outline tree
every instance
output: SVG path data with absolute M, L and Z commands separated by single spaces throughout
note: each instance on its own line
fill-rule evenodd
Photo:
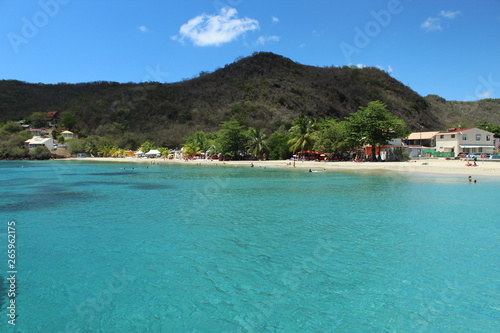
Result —
M 261 128 L 250 127 L 247 134 L 248 136 L 248 145 L 247 147 L 252 155 L 257 158 L 261 158 L 264 153 L 268 152 L 268 147 L 266 141 L 266 135 Z
M 23 158 L 28 156 L 28 151 L 24 146 L 24 142 L 33 136 L 27 131 L 22 130 L 22 128 L 20 132 L 14 132 L 14 125 L 9 131 L 9 128 L 4 128 L 8 125 L 4 125 L 0 130 L 0 158 Z
M 494 133 L 494 137 L 499 138 L 500 138 L 500 126 L 484 121 L 480 122 L 477 125 L 478 128 L 481 129 Z
M 30 150 L 29 154 L 32 159 L 43 160 L 50 159 L 51 155 L 51 153 L 49 149 L 45 146 L 38 146 L 31 150 Z
M 218 132 L 216 143 L 217 148 L 222 155 L 229 156 L 233 158 L 238 158 L 240 152 L 244 150 L 244 146 L 246 141 L 246 137 L 244 134 L 244 127 L 237 121 L 233 120 L 222 123 L 223 129 Z
M 294 152 L 312 150 L 316 139 L 316 132 L 317 126 L 314 120 L 302 115 L 294 121 L 294 125 L 290 128 L 290 132 L 291 138 L 288 142 L 290 145 L 290 151 Z
M 272 160 L 283 160 L 291 157 L 292 153 L 290 150 L 290 145 L 288 144 L 290 137 L 286 132 L 282 131 L 277 131 L 272 133 L 272 134 L 267 141 L 267 145 L 269 148 L 269 158 Z
M 47 125 L 47 123 L 51 118 L 50 114 L 49 114 L 45 112 L 33 112 L 28 118 L 28 119 L 31 123 L 33 127 L 38 128 L 43 127 Z
M 183 155 L 191 157 L 197 155 L 201 153 L 201 148 L 194 143 L 192 141 L 191 143 L 187 143 L 183 148 Z
M 83 140 L 73 139 L 68 142 L 68 146 L 67 148 L 69 153 L 73 155 L 74 154 L 82 153 L 86 152 L 86 147 L 85 142 L 81 141 Z
M 315 151 L 324 151 L 338 156 L 350 151 L 355 145 L 350 139 L 347 127 L 348 127 L 347 122 L 339 122 L 333 119 L 328 119 L 323 121 L 320 125 L 320 129 L 318 132 L 318 138 L 314 147 Z
M 168 148 L 166 148 L 162 147 L 157 149 L 160 151 L 161 155 L 161 157 L 165 158 L 169 158 L 172 153 Z
M 154 144 L 151 141 L 147 140 L 149 141 L 145 141 L 138 149 L 144 153 L 146 153 L 156 148 Z
M 62 112 L 61 119 L 61 125 L 65 128 L 69 130 L 73 130 L 76 124 L 76 118 L 73 113 L 66 111 L 64 112 Z
M 90 136 L 85 139 L 85 151 L 90 154 L 96 156 L 100 156 L 102 155 L 107 156 L 107 155 L 110 151 L 111 145 L 107 139 L 94 135 Z
M 351 138 L 360 144 L 372 145 L 372 159 L 375 160 L 376 158 L 375 154 L 377 145 L 387 145 L 390 140 L 396 138 L 403 138 L 411 134 L 404 121 L 387 110 L 386 105 L 380 101 L 375 101 L 368 103 L 367 107 L 360 107 L 359 110 L 347 118 L 349 122 L 347 127 Z
M 196 154 L 200 153 L 201 152 L 205 152 L 205 153 L 209 150 L 212 145 L 212 140 L 210 140 L 205 132 L 201 131 L 196 131 L 186 138 L 185 141 L 186 142 L 185 147 L 189 145 L 192 147 L 197 147 L 197 151 Z
M 5 133 L 11 134 L 12 133 L 18 133 L 22 131 L 23 129 L 23 128 L 19 123 L 11 122 L 7 122 L 7 123 L 3 125 L 0 129 L 0 136 L 2 136 L 4 132 Z

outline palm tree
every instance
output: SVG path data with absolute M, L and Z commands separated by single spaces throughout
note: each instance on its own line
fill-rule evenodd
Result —
M 317 133 L 316 132 L 317 127 L 315 121 L 302 115 L 297 119 L 295 120 L 294 124 L 290 129 L 290 133 L 292 137 L 288 142 L 291 146 L 289 151 L 295 152 L 300 151 L 304 151 L 313 149 L 314 144 L 316 140 Z
M 165 158 L 169 158 L 170 154 L 171 156 L 171 151 L 167 148 L 163 148 L 163 147 L 158 149 L 161 153 L 161 157 Z
M 154 144 L 151 141 L 147 140 L 149 141 L 145 141 L 138 149 L 144 153 L 146 153 L 155 148 Z
M 255 128 L 251 127 L 248 131 L 248 135 L 249 139 L 248 146 L 249 151 L 253 156 L 258 158 L 262 157 L 264 153 L 268 151 L 268 147 L 265 140 L 267 136 L 261 128 Z
M 189 143 L 185 145 L 183 151 L 183 155 L 186 156 L 192 157 L 192 156 L 200 154 L 201 152 L 200 148 L 193 143 Z

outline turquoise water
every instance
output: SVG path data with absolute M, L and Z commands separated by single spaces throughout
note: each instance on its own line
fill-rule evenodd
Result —
M 4 287 L 0 296 L 0 331 L 30 332 L 496 332 L 500 323 L 499 226 L 498 196 L 500 181 L 481 177 L 476 185 L 461 177 L 376 173 L 341 173 L 251 168 L 59 162 L 0 162 L 1 196 L 0 227 L 3 264 L 0 274 L 4 282 L 7 274 L 7 222 L 16 221 L 17 270 L 16 327 L 7 324 L 7 292 Z

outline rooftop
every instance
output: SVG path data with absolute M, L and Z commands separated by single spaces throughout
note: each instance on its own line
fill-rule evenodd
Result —
M 32 144 L 43 144 L 48 141 L 53 140 L 50 138 L 43 138 L 39 136 L 35 136 L 31 139 L 29 139 L 25 141 L 25 143 Z
M 428 132 L 415 132 L 410 134 L 408 138 L 408 140 L 418 140 L 422 139 L 423 140 L 427 140 L 432 139 L 435 135 L 439 133 L 438 131 L 430 131 Z

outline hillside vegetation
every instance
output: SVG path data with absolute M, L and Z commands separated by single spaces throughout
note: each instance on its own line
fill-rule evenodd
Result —
M 481 103 L 474 113 L 463 111 L 460 102 L 447 102 L 431 96 L 424 98 L 383 71 L 376 68 L 336 67 L 316 67 L 303 65 L 273 53 L 260 52 L 230 64 L 211 73 L 202 72 L 199 77 L 175 83 L 163 84 L 154 82 L 121 84 L 113 82 L 98 82 L 75 84 L 34 84 L 16 81 L 0 81 L 0 121 L 19 120 L 35 112 L 59 111 L 72 113 L 75 120 L 69 129 L 83 136 L 97 135 L 110 137 L 114 143 L 124 147 L 150 140 L 160 145 L 174 147 L 180 145 L 185 137 L 197 130 L 213 132 L 221 129 L 220 124 L 234 119 L 244 126 L 259 128 L 271 133 L 280 128 L 290 128 L 294 120 L 301 115 L 316 118 L 332 118 L 342 120 L 372 101 L 379 100 L 386 104 L 389 111 L 403 119 L 411 130 L 442 129 L 461 118 L 471 122 L 484 120 L 498 123 L 498 100 L 492 100 L 492 105 Z
M 477 126 L 478 123 L 485 121 L 495 124 L 500 124 L 500 99 L 484 99 L 476 101 L 467 102 L 453 101 L 448 101 L 436 95 L 429 95 L 424 98 L 440 116 L 443 122 L 448 126 L 464 128 Z

